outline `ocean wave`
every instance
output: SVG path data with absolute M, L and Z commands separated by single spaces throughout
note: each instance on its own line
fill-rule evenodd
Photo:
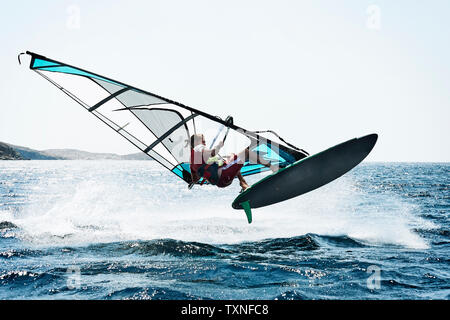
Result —
M 196 242 L 189 242 L 171 239 L 155 239 L 157 240 L 137 241 L 131 241 L 115 243 L 95 244 L 88 246 L 87 250 L 98 251 L 112 251 L 119 255 L 135 254 L 144 256 L 167 255 L 178 257 L 205 257 L 214 256 L 221 253 L 227 253 L 227 251 L 216 246 L 208 244 Z
M 36 256 L 40 256 L 44 253 L 43 252 L 38 250 L 24 249 L 8 249 L 10 250 L 0 251 L 0 258 L 8 259 L 15 258 L 26 258 Z
M 213 257 L 234 256 L 239 260 L 252 262 L 270 259 L 270 255 L 286 255 L 298 253 L 304 251 L 311 251 L 318 250 L 324 246 L 329 246 L 345 248 L 360 248 L 368 246 L 359 241 L 346 236 L 324 236 L 313 234 L 306 234 L 308 235 L 285 238 L 275 238 L 249 242 L 245 242 L 234 244 L 220 244 L 214 245 L 206 243 L 184 241 L 172 239 L 162 239 L 118 242 L 93 244 L 86 246 L 55 248 L 54 250 L 63 250 L 66 252 L 79 253 L 104 254 L 117 257 L 129 255 L 142 256 L 156 256 L 189 257 L 193 258 L 200 257 Z
M 319 243 L 310 235 L 303 235 L 305 236 L 300 236 L 285 238 L 279 238 L 267 239 L 259 241 L 251 242 L 247 242 L 239 244 L 234 245 L 233 248 L 239 252 L 262 253 L 272 253 L 281 252 L 286 253 L 291 252 L 295 252 L 299 250 L 303 251 L 316 250 L 320 247 Z
M 19 228 L 13 223 L 8 221 L 3 221 L 1 222 L 0 223 L 0 230 L 11 229 Z
M 40 273 L 24 270 L 14 270 L 6 272 L 0 274 L 0 284 L 5 286 L 6 285 L 12 285 L 18 287 L 29 285 L 38 286 L 36 287 L 43 286 L 54 281 L 61 277 L 54 274 L 46 273 L 48 272 Z
M 366 247 L 369 245 L 345 235 L 341 236 L 334 236 L 318 235 L 314 235 L 319 239 L 323 241 L 323 242 L 327 244 L 335 247 L 352 248 L 359 248 Z
M 307 300 L 309 299 L 305 294 L 294 290 L 295 291 L 286 291 L 275 297 L 274 300 Z
M 164 288 L 156 288 L 136 287 L 132 287 L 119 290 L 116 290 L 104 296 L 104 299 L 111 300 L 151 300 L 207 300 L 207 298 L 200 297 L 190 294 L 175 290 Z

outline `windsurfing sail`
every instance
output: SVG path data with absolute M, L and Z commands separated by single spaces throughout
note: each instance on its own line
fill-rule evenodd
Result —
M 218 117 L 155 94 L 91 72 L 27 51 L 30 58 L 30 69 L 36 72 L 54 85 L 88 111 L 136 147 L 187 183 L 191 183 L 190 164 L 190 138 L 193 133 L 201 133 L 210 139 L 210 143 L 214 141 L 225 141 L 224 146 L 220 152 L 224 155 L 231 153 L 236 153 L 244 148 L 249 147 L 274 165 L 283 167 L 307 156 L 307 152 L 288 143 L 272 131 L 253 132 L 242 128 L 235 125 L 231 116 L 224 120 Z M 241 171 L 242 175 L 247 176 L 269 170 L 264 166 L 246 161 Z M 203 184 L 202 179 L 196 183 Z

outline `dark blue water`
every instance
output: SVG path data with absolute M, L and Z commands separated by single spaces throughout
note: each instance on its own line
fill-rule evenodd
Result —
M 188 191 L 185 185 L 150 161 L 2 161 L 0 165 L 0 299 L 450 299 L 449 252 L 450 164 L 379 163 L 362 164 L 343 177 L 322 188 L 284 203 L 255 211 L 253 224 L 248 225 L 243 212 L 231 209 L 231 203 L 239 189 L 237 184 L 222 190 L 207 186 Z

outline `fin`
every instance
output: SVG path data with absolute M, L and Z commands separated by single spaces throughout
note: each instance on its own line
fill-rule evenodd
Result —
M 249 225 L 252 221 L 252 216 L 251 209 L 249 201 L 246 201 L 240 204 L 244 210 L 246 214 Z

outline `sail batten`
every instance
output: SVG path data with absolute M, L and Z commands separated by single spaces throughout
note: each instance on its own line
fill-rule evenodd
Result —
M 99 102 L 93 106 L 89 108 L 90 113 L 91 112 L 95 110 L 108 101 L 125 92 L 129 90 L 131 90 L 127 87 L 124 88 L 112 94 Z

